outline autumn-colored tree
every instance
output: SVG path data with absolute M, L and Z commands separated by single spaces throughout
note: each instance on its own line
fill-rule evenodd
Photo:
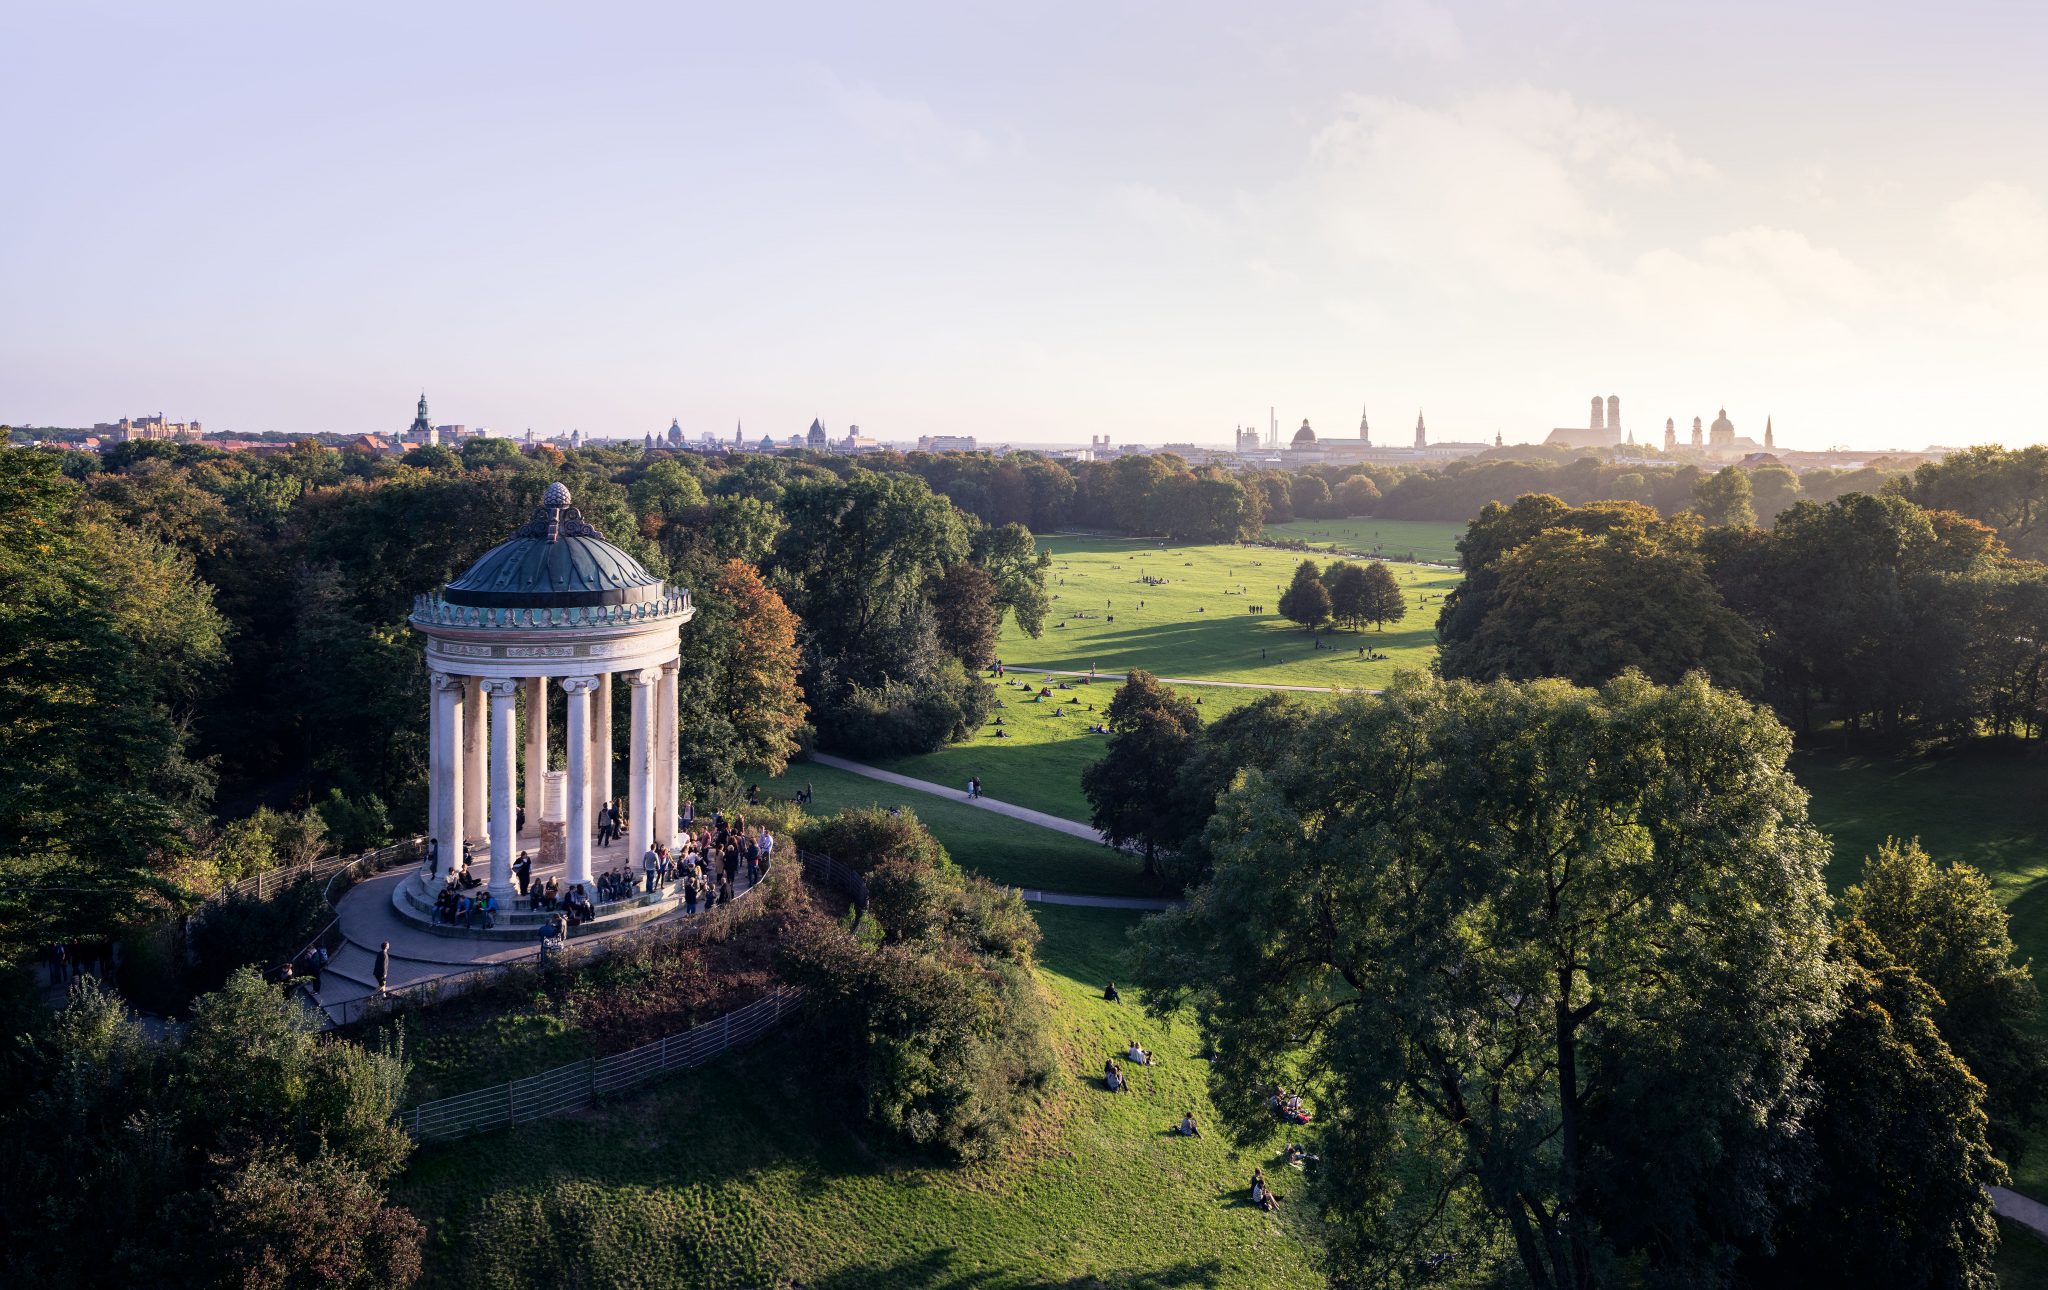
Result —
M 698 616 L 682 634 L 679 685 L 680 728 L 689 733 L 681 742 L 681 777 L 696 790 L 713 793 L 733 789 L 740 768 L 753 767 L 779 774 L 795 751 L 807 711 L 804 693 L 797 679 L 796 620 L 778 593 L 766 585 L 753 567 L 735 558 L 713 566 L 704 575 L 690 579 Z

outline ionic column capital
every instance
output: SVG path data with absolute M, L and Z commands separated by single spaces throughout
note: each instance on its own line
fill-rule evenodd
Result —
M 465 686 L 465 677 L 436 669 L 430 671 L 430 687 L 438 691 L 461 691 Z
M 571 695 L 582 694 L 590 694 L 596 691 L 599 685 L 599 678 L 595 676 L 583 676 L 579 677 L 559 677 L 559 683 L 564 692 Z
M 672 658 L 660 664 L 660 671 L 669 674 L 674 674 L 679 672 L 680 664 L 679 658 Z
M 659 683 L 660 675 L 658 669 L 652 668 L 642 668 L 621 674 L 628 684 L 637 688 L 649 686 Z
M 517 695 L 519 687 L 518 681 L 511 679 L 487 679 L 482 682 L 482 690 L 491 697 L 509 699 Z

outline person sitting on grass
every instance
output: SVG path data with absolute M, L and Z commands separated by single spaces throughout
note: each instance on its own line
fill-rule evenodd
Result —
M 1121 1069 L 1113 1059 L 1108 1059 L 1105 1064 L 1105 1087 L 1112 1092 L 1119 1092 L 1128 1090 L 1128 1085 Z
M 1114 982 L 1110 981 L 1104 991 L 1103 997 L 1105 1001 L 1120 1003 L 1120 994 Z
M 1134 1063 L 1145 1066 L 1154 1065 L 1153 1055 L 1142 1047 L 1134 1037 L 1129 1042 L 1127 1053 L 1127 1058 Z
M 1184 1114 L 1183 1118 L 1175 1130 L 1178 1135 L 1186 1137 L 1199 1136 L 1199 1130 L 1191 1110 Z
M 1277 1208 L 1279 1198 L 1268 1188 L 1261 1169 L 1255 1168 L 1251 1181 L 1250 1194 L 1252 1203 L 1262 1211 L 1271 1211 Z

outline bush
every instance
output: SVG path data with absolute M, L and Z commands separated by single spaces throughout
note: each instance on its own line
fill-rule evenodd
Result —
M 869 1120 L 912 1145 L 967 1159 L 992 1155 L 1050 1078 L 1054 1060 L 1044 999 L 1030 964 L 1039 933 L 1017 893 L 961 874 L 914 816 L 849 810 L 812 828 L 805 842 L 868 874 L 872 914 L 883 931 L 878 944 L 842 924 L 814 919 L 792 929 L 782 960 L 789 979 L 812 988 L 824 1069 L 842 1072 Z
M 360 798 L 351 798 L 336 788 L 315 808 L 324 823 L 334 851 L 338 854 L 355 854 L 385 845 L 392 836 L 390 816 L 384 802 L 375 793 L 366 793 Z
M 816 712 L 818 737 L 824 745 L 854 756 L 884 757 L 928 752 L 971 735 L 985 723 L 994 707 L 994 687 L 969 674 L 957 659 L 947 658 L 920 680 L 887 680 L 876 686 L 850 685 L 836 702 L 824 702 Z
M 808 821 L 800 827 L 796 840 L 803 849 L 823 854 L 864 875 L 890 860 L 905 861 L 923 867 L 948 867 L 951 861 L 944 848 L 909 809 L 898 815 L 879 807 L 846 808 L 830 817 Z
M 220 989 L 235 969 L 252 965 L 264 968 L 290 960 L 331 917 L 321 880 L 303 877 L 265 900 L 237 893 L 210 905 L 192 921 L 189 939 L 192 961 L 185 982 L 192 994 Z

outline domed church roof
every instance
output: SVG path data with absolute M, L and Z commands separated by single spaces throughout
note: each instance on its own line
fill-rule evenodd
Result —
M 491 608 L 564 608 L 639 604 L 663 598 L 664 584 L 582 519 L 565 484 L 551 483 L 531 519 L 504 542 L 487 551 L 465 573 L 445 586 L 440 599 L 451 605 Z
M 1294 434 L 1292 442 L 1297 445 L 1316 442 L 1316 436 L 1310 425 L 1309 421 L 1305 418 L 1301 426 Z

